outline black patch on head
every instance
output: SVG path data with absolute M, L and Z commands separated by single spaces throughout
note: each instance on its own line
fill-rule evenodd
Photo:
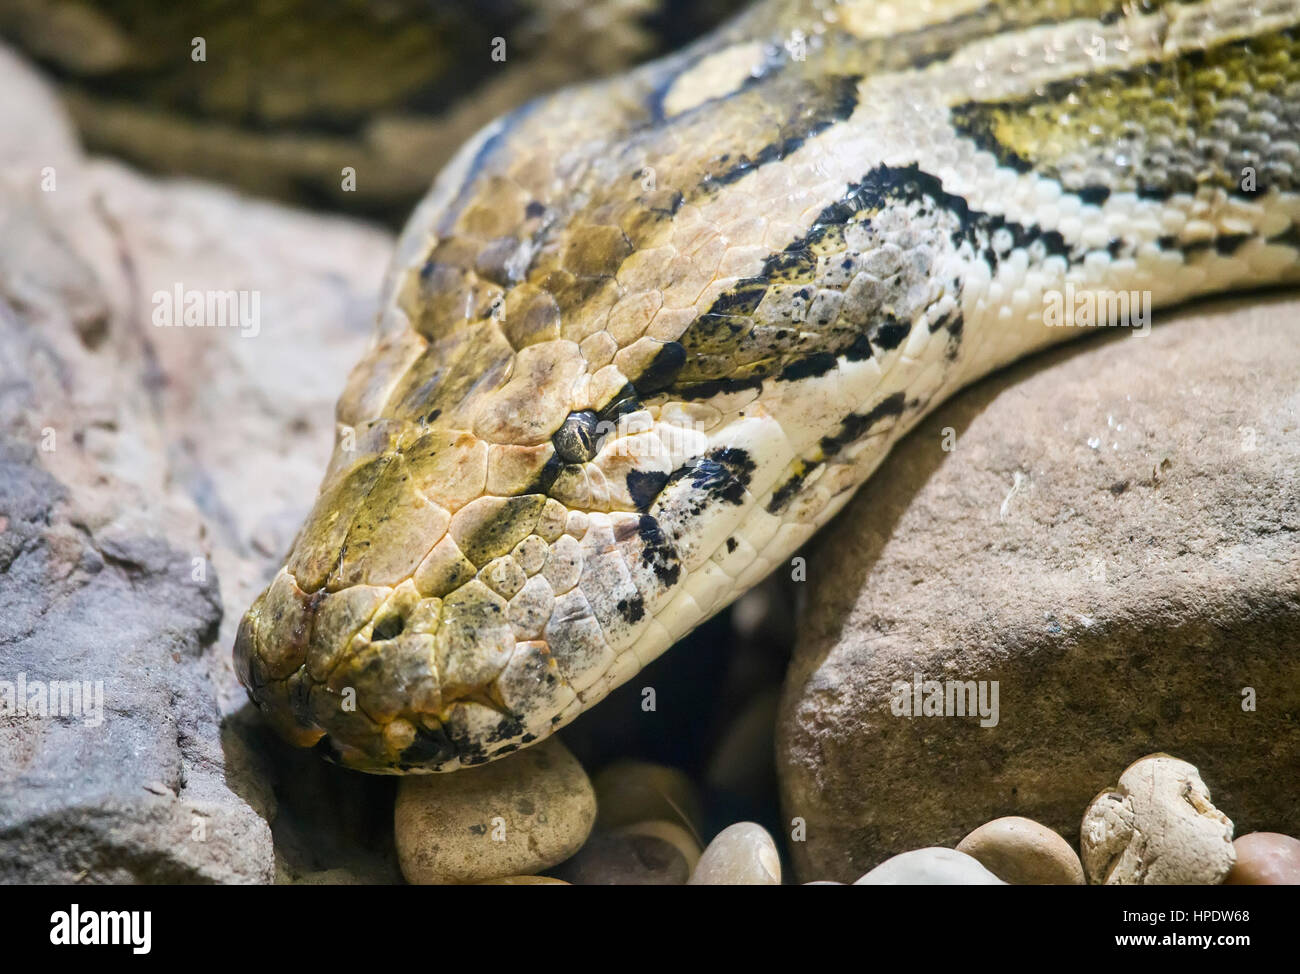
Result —
M 824 375 L 835 368 L 837 361 L 837 356 L 830 352 L 819 352 L 794 361 L 787 365 L 777 377 L 777 381 L 792 381 Z
M 768 513 L 778 514 L 783 512 L 796 495 L 810 474 L 822 464 L 814 464 L 799 473 L 792 475 L 774 491 L 767 506 Z
M 621 616 L 629 623 L 635 624 L 645 617 L 645 606 L 643 597 L 638 594 L 630 598 L 619 601 L 616 607 Z
M 528 494 L 548 494 L 555 481 L 566 464 L 560 457 L 557 451 L 550 456 L 534 480 L 523 493 Z
M 403 767 L 442 765 L 456 756 L 457 750 L 441 726 L 431 729 L 422 726 L 417 728 L 414 740 L 401 752 L 400 762 Z
M 746 450 L 735 448 L 719 448 L 692 460 L 675 471 L 669 479 L 670 484 L 687 479 L 693 488 L 703 491 L 710 499 L 736 505 L 741 505 L 756 466 Z
M 485 743 L 490 744 L 516 739 L 523 731 L 523 725 L 520 719 L 512 714 L 503 714 L 499 722 L 486 737 Z
M 635 378 L 633 383 L 639 396 L 649 395 L 667 388 L 675 381 L 686 360 L 686 352 L 683 346 L 677 342 L 671 341 L 663 344 L 655 356 L 639 376 Z
M 891 350 L 898 347 L 910 332 L 911 326 L 901 321 L 890 319 L 879 325 L 873 332 L 871 342 L 882 350 Z
M 1059 255 L 1072 265 L 1083 258 L 1087 248 L 1070 248 L 1057 230 L 1044 230 L 1010 221 L 1001 215 L 972 210 L 964 198 L 944 191 L 942 181 L 913 164 L 905 167 L 876 166 L 815 217 L 806 235 L 767 259 L 762 275 L 739 281 L 687 327 L 678 340 L 685 352 L 684 362 L 666 393 L 689 401 L 761 387 L 766 380 L 787 381 L 828 374 L 838 357 L 857 362 L 899 347 L 911 332 L 911 324 L 890 315 L 887 305 L 868 312 L 872 319 L 860 322 L 846 320 L 829 329 L 826 321 L 807 324 L 808 345 L 787 353 L 775 347 L 770 358 L 749 363 L 740 376 L 726 350 L 746 348 L 755 325 L 752 317 L 770 287 L 785 278 L 812 273 L 811 255 L 816 241 L 841 230 L 850 221 L 870 223 L 873 215 L 896 203 L 914 205 L 924 212 L 942 211 L 953 221 L 952 245 L 984 258 L 994 270 L 1014 249 L 1026 249 L 1034 262 Z M 959 310 L 931 326 L 931 332 L 946 326 L 953 340 L 948 353 L 954 356 L 963 331 Z M 953 280 L 953 290 L 960 294 L 961 280 Z
M 665 536 L 657 519 L 650 515 L 644 513 L 639 520 L 638 532 L 643 544 L 641 559 L 643 566 L 650 568 L 666 588 L 676 584 L 680 577 L 680 560 L 675 547 Z
M 541 202 L 534 200 L 528 203 L 525 209 L 525 218 L 532 219 L 542 216 L 545 212 L 546 208 Z
M 670 476 L 665 473 L 654 471 L 645 472 L 637 470 L 632 470 L 627 473 L 626 482 L 628 491 L 634 503 L 641 512 L 646 512 L 667 484 Z
M 769 281 L 764 277 L 753 277 L 740 280 L 728 291 L 717 297 L 704 317 L 726 317 L 737 316 L 746 317 L 756 310 L 766 291 Z
M 872 357 L 874 353 L 872 347 L 871 342 L 866 335 L 858 335 L 853 341 L 842 353 L 843 357 L 850 362 L 863 361 Z
M 851 413 L 841 423 L 841 430 L 833 435 L 822 438 L 819 444 L 825 456 L 830 457 L 839 453 L 843 448 L 865 436 L 875 424 L 885 419 L 899 416 L 902 412 L 905 404 L 904 392 L 899 391 L 887 397 L 866 413 Z
M 727 553 L 734 553 L 738 546 L 738 543 L 734 537 L 729 537 L 726 542 Z
M 1103 203 L 1109 198 L 1111 191 L 1109 187 L 1102 185 L 1090 185 L 1081 188 L 1075 193 L 1083 203 L 1099 205 Z
M 570 413 L 552 437 L 556 457 L 563 463 L 572 464 L 585 463 L 594 457 L 598 448 L 597 435 L 599 420 L 595 412 L 588 410 L 581 410 Z
M 790 118 L 780 128 L 783 137 L 762 147 L 752 158 L 743 153 L 722 172 L 706 174 L 704 184 L 727 185 L 738 181 L 748 173 L 768 163 L 781 160 L 798 149 L 808 140 L 836 123 L 849 117 L 857 106 L 859 75 L 835 75 L 812 81 L 801 79 L 791 84 L 776 76 L 768 94 L 766 102 L 773 105 L 786 104 L 791 106 Z
M 642 405 L 637 389 L 630 383 L 626 383 L 610 401 L 597 413 L 600 424 L 615 424 L 621 416 L 641 409 Z
M 404 631 L 405 619 L 399 614 L 393 613 L 376 622 L 372 632 L 371 643 L 393 639 Z

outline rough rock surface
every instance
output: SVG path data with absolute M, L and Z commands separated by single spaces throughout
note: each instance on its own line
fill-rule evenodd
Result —
M 808 593 L 779 717 L 778 760 L 785 817 L 806 820 L 807 840 L 791 844 L 799 878 L 852 880 L 885 856 L 922 845 L 953 844 L 982 821 L 1021 814 L 1073 838 L 1083 809 L 1116 772 L 1144 754 L 1167 750 L 1196 764 L 1239 830 L 1300 831 L 1294 782 L 1300 763 L 1300 584 L 1300 351 L 1295 326 L 1300 300 L 1284 295 L 1182 310 L 1144 337 L 1088 338 L 986 381 L 943 406 L 902 444 L 807 555 Z M 978 717 L 894 716 L 895 681 L 912 683 L 916 675 L 931 681 L 999 681 L 999 722 L 983 728 Z
M 0 89 L 5 91 L 0 129 L 0 653 L 0 698 L 21 679 L 39 698 L 49 681 L 103 682 L 102 716 L 41 716 L 36 706 L 0 711 L 0 881 L 51 882 L 183 881 L 265 882 L 277 874 L 269 825 L 293 782 L 272 772 L 277 750 L 250 747 L 251 721 L 220 719 L 243 704 L 228 661 L 234 622 L 272 572 L 311 499 L 330 448 L 332 401 L 366 340 L 390 240 L 385 234 L 348 221 L 311 217 L 194 184 L 154 182 L 82 155 L 60 110 L 43 85 L 21 64 L 0 49 Z M 183 289 L 257 291 L 261 305 L 256 338 L 232 328 L 154 328 L 155 293 Z M 295 858 L 281 864 L 282 876 L 340 867 L 371 877 L 396 876 L 390 840 L 363 864 Z M 350 793 L 373 797 L 370 784 Z
M 1208 788 L 1193 765 L 1166 754 L 1154 754 L 1133 763 L 1119 776 L 1118 785 L 1099 794 L 1084 814 L 1080 829 L 1080 848 L 1082 861 L 1090 883 L 1110 885 L 1218 885 L 1224 881 L 1236 861 L 1231 820 L 1212 803 Z

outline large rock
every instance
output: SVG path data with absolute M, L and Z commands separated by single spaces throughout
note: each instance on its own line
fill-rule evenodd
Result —
M 250 597 L 266 583 L 310 503 L 333 438 L 332 401 L 367 339 L 390 237 L 360 224 L 309 216 L 194 184 L 154 182 L 83 156 L 58 106 L 31 72 L 0 50 L 0 89 L 22 96 L 4 100 L 0 128 L 0 882 L 267 882 L 277 874 L 270 823 L 275 820 L 282 877 L 338 867 L 368 878 L 396 877 L 390 831 L 366 860 L 314 854 L 339 848 L 349 827 L 373 819 L 339 803 L 313 821 L 285 823 L 276 811 L 322 805 L 319 787 L 309 802 L 296 792 L 295 764 L 258 742 L 259 725 L 236 714 L 244 704 L 228 660 L 234 625 Z M 184 290 L 258 292 L 258 329 L 153 327 L 154 294 Z M 382 819 L 391 821 L 392 789 L 367 784 L 338 791 L 352 801 L 384 804 Z M 65 691 L 64 716 L 49 716 L 52 680 Z M 73 715 L 72 682 L 91 691 Z
M 807 554 L 809 591 L 779 716 L 778 760 L 785 817 L 805 819 L 806 841 L 791 844 L 800 878 L 852 880 L 892 854 L 920 846 L 951 845 L 984 821 L 1012 814 L 1035 819 L 1074 840 L 1087 803 L 1123 768 L 1144 754 L 1167 750 L 1194 763 L 1239 831 L 1300 832 L 1296 784 L 1300 757 L 1300 483 L 1299 300 L 1277 297 L 1185 310 L 1143 338 L 1092 339 L 1028 362 L 964 393 L 918 427 Z M 934 681 L 998 681 L 998 722 L 985 728 L 978 717 L 894 716 L 895 682 L 911 685 L 916 676 Z

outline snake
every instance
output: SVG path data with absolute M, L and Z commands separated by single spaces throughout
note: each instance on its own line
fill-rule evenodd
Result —
M 619 74 L 540 97 L 496 119 L 458 150 L 412 213 L 395 246 L 372 344 L 349 377 L 336 407 L 337 442 L 317 497 L 283 565 L 241 620 L 234 649 L 237 674 L 258 708 L 285 739 L 354 770 L 395 774 L 445 772 L 481 765 L 546 739 L 786 561 L 840 510 L 909 428 L 959 389 L 1032 352 L 1099 330 L 1078 301 L 1129 295 L 1162 309 L 1203 296 L 1293 285 L 1300 279 L 1300 5 L 1284 0 L 764 0 L 674 53 Z M 1050 320 L 1062 294 L 1075 296 L 1064 320 Z

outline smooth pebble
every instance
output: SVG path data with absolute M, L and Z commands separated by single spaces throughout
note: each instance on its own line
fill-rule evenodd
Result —
M 1005 885 L 1005 883 L 971 856 L 953 849 L 930 847 L 905 852 L 888 859 L 858 879 L 853 885 Z
M 1062 836 L 1051 829 L 1033 820 L 1016 816 L 1007 816 L 990 821 L 971 832 L 956 846 L 956 850 L 971 856 L 1006 883 L 1018 885 L 1083 885 L 1086 881 L 1082 865 L 1078 856 Z
M 556 875 L 575 885 L 684 885 L 691 873 L 686 857 L 672 842 L 654 835 L 620 832 L 599 832 L 592 836 L 578 853 L 555 870 Z
M 656 763 L 627 760 L 615 762 L 602 769 L 593 779 L 598 809 L 598 827 L 603 830 L 613 830 L 623 826 L 651 820 L 675 821 L 691 830 L 698 830 L 702 821 L 699 800 L 695 786 L 689 777 L 678 769 Z
M 1300 885 L 1300 840 L 1284 834 L 1268 832 L 1255 832 L 1238 837 L 1233 843 L 1237 858 L 1225 881 L 1226 885 Z
M 689 881 L 689 885 L 781 885 L 781 865 L 775 842 L 765 828 L 753 822 L 740 822 L 727 827 L 714 838 L 705 849 Z
M 399 785 L 395 813 L 396 845 L 401 869 L 408 882 L 422 884 L 476 883 L 487 879 L 537 873 L 567 859 L 581 847 L 591 831 L 596 816 L 595 794 L 582 766 L 556 737 L 481 767 L 460 770 L 454 773 L 403 777 Z

